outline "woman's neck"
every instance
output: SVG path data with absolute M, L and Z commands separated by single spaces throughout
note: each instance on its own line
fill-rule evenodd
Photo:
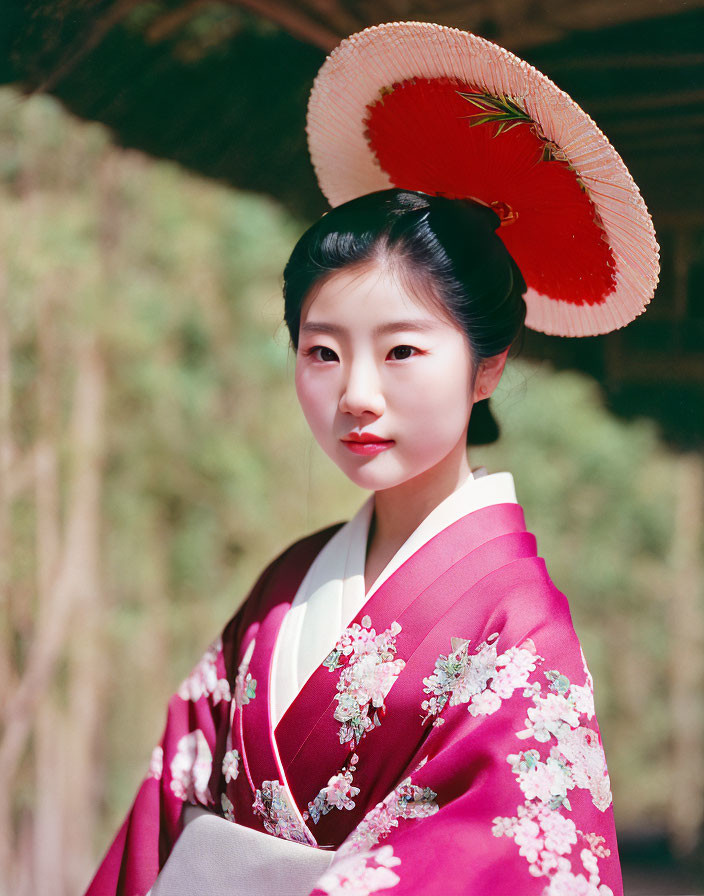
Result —
M 465 483 L 471 472 L 466 453 L 466 447 L 462 444 L 462 450 L 449 456 L 440 464 L 422 474 L 395 487 L 375 492 L 374 513 L 371 521 L 367 549 L 367 558 L 371 565 L 380 565 L 386 558 L 390 559 L 427 516 L 446 498 Z

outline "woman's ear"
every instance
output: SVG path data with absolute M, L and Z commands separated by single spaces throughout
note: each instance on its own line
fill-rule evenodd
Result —
M 480 362 L 475 381 L 473 400 L 475 402 L 481 401 L 489 398 L 495 389 L 499 382 L 503 372 L 510 347 L 499 354 L 484 359 Z

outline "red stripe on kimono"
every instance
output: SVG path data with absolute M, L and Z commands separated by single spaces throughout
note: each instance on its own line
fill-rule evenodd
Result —
M 422 893 L 570 896 L 620 896 L 622 889 L 607 770 L 594 711 L 592 686 L 565 598 L 551 582 L 518 504 L 497 504 L 466 515 L 429 540 L 376 590 L 308 681 L 272 733 L 268 699 L 273 651 L 280 625 L 310 564 L 336 527 L 298 541 L 265 571 L 242 608 L 171 700 L 165 732 L 130 814 L 87 893 L 93 896 L 117 893 L 140 896 L 148 891 L 180 832 L 180 812 L 185 801 L 207 806 L 231 821 L 285 839 L 336 852 L 332 863 L 316 883 L 315 896 L 358 896 L 391 890 L 397 896 Z

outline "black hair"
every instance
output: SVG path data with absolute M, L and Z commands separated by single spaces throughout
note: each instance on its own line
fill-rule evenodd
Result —
M 522 330 L 527 309 L 523 297 L 527 287 L 523 275 L 496 232 L 501 220 L 492 209 L 477 202 L 429 195 L 421 192 L 393 188 L 364 195 L 331 209 L 300 237 L 284 269 L 284 316 L 293 346 L 297 348 L 302 305 L 310 291 L 327 276 L 343 268 L 379 260 L 390 261 L 411 284 L 419 280 L 426 288 L 422 293 L 436 299 L 466 334 L 477 367 L 482 359 L 494 356 L 513 345 Z M 486 400 L 477 402 L 471 412 L 467 444 L 487 444 L 497 440 L 500 431 Z

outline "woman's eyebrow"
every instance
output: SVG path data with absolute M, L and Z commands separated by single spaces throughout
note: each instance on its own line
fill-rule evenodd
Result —
M 415 320 L 403 320 L 386 322 L 377 326 L 373 329 L 373 335 L 383 335 L 399 331 L 411 331 L 424 332 L 436 329 L 440 323 L 426 319 L 417 319 Z M 338 325 L 322 322 L 308 321 L 300 326 L 301 332 L 308 332 L 329 333 L 333 335 L 342 335 L 346 334 L 346 329 Z

